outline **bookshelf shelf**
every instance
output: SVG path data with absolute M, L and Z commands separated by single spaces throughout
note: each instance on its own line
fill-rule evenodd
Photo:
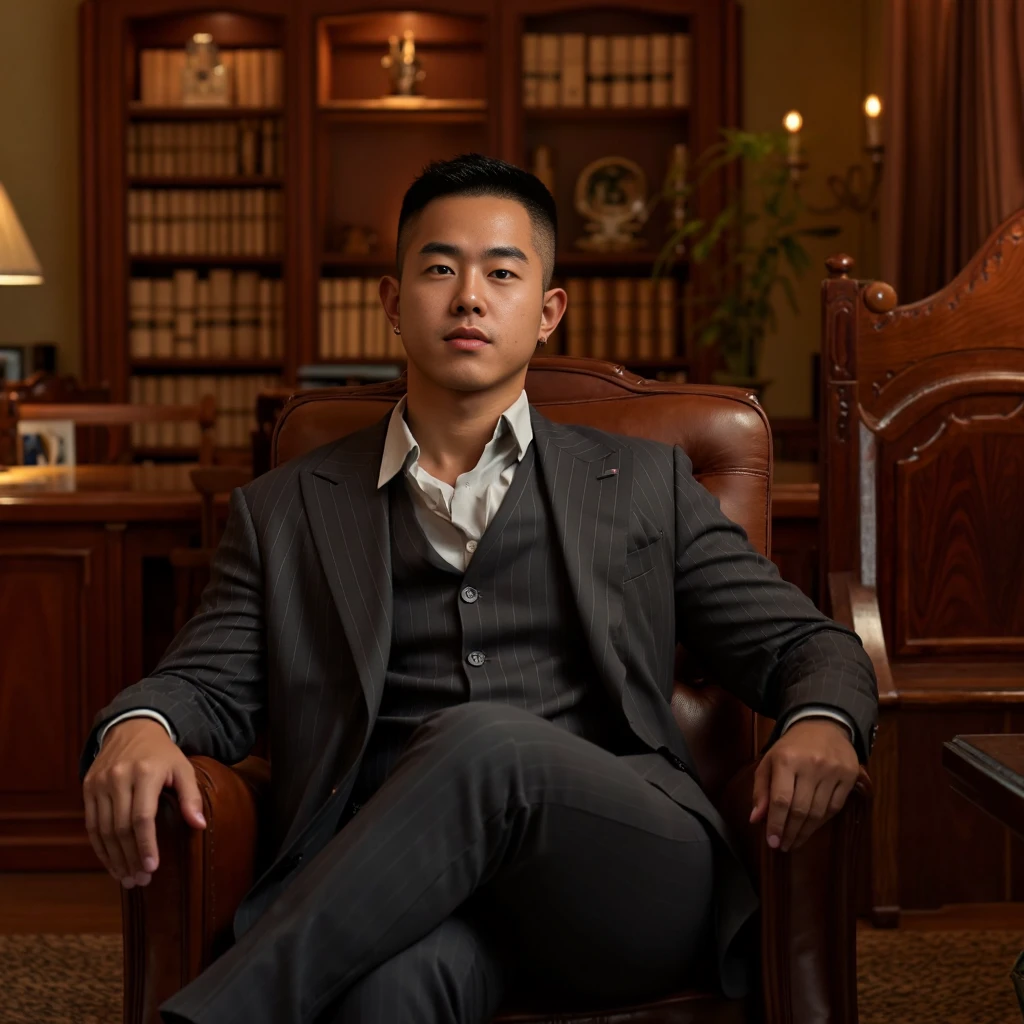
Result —
M 398 126 L 451 124 L 486 124 L 488 120 L 486 111 L 478 110 L 405 110 L 401 109 L 387 110 L 342 110 L 323 108 L 320 112 L 321 120 L 328 124 L 392 124 Z
M 284 183 L 282 177 L 254 175 L 248 176 L 237 175 L 233 176 L 221 175 L 198 176 L 142 175 L 130 175 L 127 180 L 129 187 L 180 188 L 249 188 L 264 187 L 268 188 L 281 187 Z
M 185 120 L 190 121 L 213 120 L 251 119 L 282 117 L 285 111 L 279 107 L 248 107 L 234 106 L 204 107 L 200 106 L 190 107 L 160 106 L 131 102 L 128 106 L 128 116 L 133 120 Z
M 667 120 L 678 121 L 689 116 L 689 107 L 661 107 L 657 108 L 631 107 L 527 107 L 523 109 L 523 116 L 528 120 L 577 120 L 584 121 L 637 120 Z
M 242 358 L 210 359 L 143 358 L 136 357 L 131 360 L 132 373 L 216 373 L 220 372 L 257 373 L 275 373 L 282 371 L 283 363 L 282 359 L 246 359 Z
M 452 99 L 421 97 L 382 97 L 367 99 L 344 99 L 328 100 L 320 105 L 320 110 L 338 112 L 357 112 L 422 113 L 447 111 L 454 112 L 475 112 L 486 113 L 488 102 L 484 99 Z
M 193 254 L 130 254 L 129 259 L 133 266 L 146 265 L 176 267 L 180 266 L 207 267 L 213 266 L 234 267 L 278 267 L 282 261 L 282 256 L 263 256 L 223 254 L 219 255 Z

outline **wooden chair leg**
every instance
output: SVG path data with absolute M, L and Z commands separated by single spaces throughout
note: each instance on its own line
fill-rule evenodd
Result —
M 899 787 L 897 721 L 894 712 L 880 710 L 878 734 L 872 751 L 870 772 L 874 787 L 871 851 L 871 918 L 875 927 L 893 928 L 898 926 L 900 917 L 899 894 Z

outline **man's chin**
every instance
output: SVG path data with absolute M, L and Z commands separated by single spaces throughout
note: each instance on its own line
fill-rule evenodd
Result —
M 473 392 L 487 390 L 508 380 L 520 368 L 500 366 L 495 360 L 485 358 L 496 353 L 480 350 L 473 352 L 452 351 L 444 357 L 429 361 L 426 366 L 423 360 L 410 360 L 424 377 L 428 378 L 435 386 L 453 391 Z

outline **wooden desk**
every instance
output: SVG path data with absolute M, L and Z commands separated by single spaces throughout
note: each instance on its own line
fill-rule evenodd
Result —
M 84 831 L 77 760 L 96 712 L 120 690 L 152 667 L 172 638 L 174 588 L 167 554 L 173 547 L 190 545 L 198 535 L 200 500 L 189 482 L 188 465 L 84 466 L 69 470 L 18 466 L 0 473 L 0 720 L 0 870 L 73 870 L 98 867 Z

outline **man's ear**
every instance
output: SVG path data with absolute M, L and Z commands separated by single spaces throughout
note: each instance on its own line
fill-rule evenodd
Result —
M 379 283 L 378 293 L 385 312 L 393 326 L 397 326 L 400 322 L 400 283 L 397 277 L 387 275 L 382 277 Z

